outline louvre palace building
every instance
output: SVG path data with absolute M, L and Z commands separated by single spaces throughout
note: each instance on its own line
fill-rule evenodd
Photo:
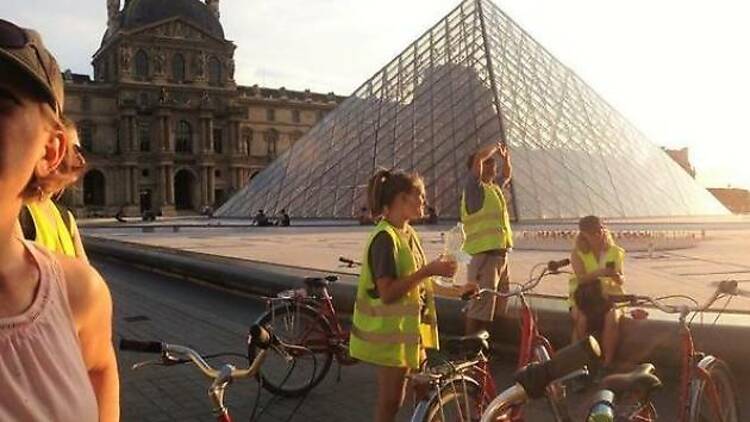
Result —
M 81 216 L 130 215 L 140 215 L 145 209 L 168 215 L 217 207 L 299 139 L 343 99 L 332 94 L 239 85 L 234 81 L 236 44 L 226 38 L 220 19 L 220 0 L 124 0 L 107 0 L 108 22 L 99 48 L 93 55 L 93 76 L 64 72 L 66 95 L 65 113 L 77 123 L 82 145 L 87 152 L 88 171 L 65 195 L 64 202 Z

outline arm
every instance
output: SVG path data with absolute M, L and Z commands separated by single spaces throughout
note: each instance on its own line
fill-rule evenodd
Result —
M 482 164 L 485 160 L 489 158 L 499 150 L 501 143 L 496 143 L 498 144 L 488 146 L 483 148 L 476 152 L 473 158 L 471 170 L 472 175 L 478 180 L 481 180 L 482 170 Z
M 112 299 L 107 285 L 95 269 L 79 260 L 59 258 L 65 275 L 69 300 L 75 323 L 84 362 L 97 400 L 101 422 L 115 422 L 119 420 L 119 384 L 117 364 L 112 342 Z
M 510 184 L 512 176 L 512 166 L 510 157 L 510 153 L 507 146 L 503 145 L 498 148 L 498 153 L 503 160 L 502 175 L 503 180 L 500 184 L 501 188 L 505 188 Z
M 417 285 L 425 279 L 436 274 L 431 274 L 427 266 L 425 266 L 408 276 L 398 279 L 387 277 L 382 277 L 377 279 L 376 282 L 377 288 L 381 299 L 384 304 L 389 304 L 395 302 L 406 294 Z

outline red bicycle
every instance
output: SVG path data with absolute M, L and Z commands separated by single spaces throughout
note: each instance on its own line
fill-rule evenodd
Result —
M 257 319 L 257 324 L 267 327 L 286 343 L 301 346 L 312 351 L 312 354 L 293 355 L 293 359 L 289 360 L 282 356 L 268 355 L 265 364 L 258 373 L 264 388 L 274 394 L 284 397 L 295 397 L 305 394 L 321 382 L 329 371 L 334 357 L 341 367 L 356 364 L 358 361 L 350 356 L 348 350 L 349 330 L 345 329 L 338 316 L 328 286 L 338 280 L 337 276 L 330 275 L 323 278 L 316 277 L 304 278 L 304 288 L 282 291 L 272 298 L 267 298 L 267 311 Z
M 433 392 L 429 397 L 418 404 L 412 417 L 412 422 L 467 420 L 475 419 L 485 411 L 496 396 L 496 385 L 489 369 L 486 345 L 489 335 L 485 331 L 475 335 L 449 339 L 448 348 L 460 348 L 470 359 L 447 360 L 443 365 L 430 366 L 420 373 L 410 376 L 417 381 L 431 383 Z M 470 300 L 484 294 L 491 294 L 502 298 L 519 297 L 521 317 L 520 319 L 521 333 L 517 366 L 521 369 L 532 363 L 547 362 L 554 356 L 554 351 L 549 341 L 539 332 L 536 317 L 524 294 L 535 288 L 545 276 L 563 273 L 560 269 L 570 264 L 568 259 L 536 265 L 532 270 L 532 276 L 527 283 L 517 285 L 508 292 L 500 292 L 489 289 L 482 289 L 477 292 L 464 294 L 461 299 Z M 587 368 L 578 368 L 561 380 L 554 380 L 545 386 L 545 393 L 556 421 L 568 421 L 569 417 L 565 397 L 564 383 L 569 379 L 588 374 Z M 507 414 L 497 415 L 497 420 L 519 422 L 524 420 L 523 406 L 514 406 Z M 546 267 L 535 278 L 533 274 L 542 266 Z
M 737 390 L 728 364 L 716 357 L 696 350 L 690 326 L 695 315 L 707 310 L 720 298 L 738 295 L 737 281 L 722 281 L 713 294 L 702 306 L 690 296 L 674 295 L 659 298 L 637 295 L 625 295 L 609 296 L 612 303 L 629 306 L 651 305 L 666 313 L 679 315 L 679 327 L 681 342 L 681 371 L 678 407 L 679 422 L 740 422 Z M 627 406 L 617 406 L 618 420 L 633 421 L 656 421 L 656 413 L 647 409 L 653 409 L 648 390 Z M 694 304 L 676 306 L 665 304 L 664 300 L 683 298 Z M 604 378 L 604 388 L 616 389 L 608 386 L 608 379 Z M 648 314 L 641 309 L 640 313 L 644 318 Z

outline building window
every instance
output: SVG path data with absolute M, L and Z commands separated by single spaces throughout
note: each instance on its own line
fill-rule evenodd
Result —
M 293 142 L 295 142 L 302 137 L 303 133 L 299 131 L 295 131 L 290 134 L 290 140 Z
M 300 123 L 301 120 L 300 115 L 300 111 L 298 110 L 292 110 L 292 122 L 295 123 Z
M 93 152 L 93 127 L 91 123 L 87 122 L 84 122 L 78 125 L 78 133 L 82 148 L 88 152 Z
M 138 134 L 139 150 L 142 152 L 150 152 L 151 148 L 150 147 L 150 124 L 147 122 L 138 122 Z
M 176 140 L 175 151 L 178 153 L 192 153 L 192 130 L 190 125 L 187 121 L 181 120 L 178 124 L 176 132 Z
M 135 56 L 135 74 L 138 79 L 144 79 L 148 78 L 149 72 L 149 66 L 148 57 L 146 53 L 142 50 L 138 50 Z
M 148 169 L 143 169 L 141 173 L 142 177 L 144 178 L 148 178 L 150 175 L 150 173 Z
M 222 77 L 221 74 L 221 64 L 218 59 L 214 56 L 209 58 L 208 64 L 209 84 L 216 85 L 220 85 Z
M 214 178 L 221 178 L 222 175 L 221 170 L 215 170 L 214 176 L 216 177 Z
M 270 108 L 266 110 L 266 117 L 268 121 L 275 121 L 276 117 L 275 109 Z
M 184 57 L 180 54 L 174 54 L 172 64 L 172 69 L 173 77 L 176 82 L 185 82 L 185 76 L 186 68 L 185 61 Z
M 267 145 L 267 156 L 270 158 L 275 158 L 277 153 L 277 146 L 279 137 L 279 133 L 275 129 L 271 129 L 266 131 L 264 135 L 265 140 Z
M 219 128 L 215 128 L 213 131 L 213 148 L 215 153 L 218 154 L 222 154 L 223 152 L 223 130 Z
M 91 100 L 89 96 L 85 95 L 81 97 L 81 110 L 84 111 L 89 111 L 91 107 Z
M 325 116 L 325 112 L 322 110 L 318 110 L 317 115 L 317 120 L 319 121 L 323 120 L 324 116 Z

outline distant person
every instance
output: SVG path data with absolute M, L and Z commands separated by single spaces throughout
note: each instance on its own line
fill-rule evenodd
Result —
M 468 157 L 468 172 L 460 204 L 460 214 L 466 235 L 464 251 L 471 256 L 467 273 L 469 283 L 476 283 L 480 288 L 507 291 L 509 283 L 508 255 L 513 245 L 513 239 L 507 205 L 502 189 L 511 182 L 511 168 L 510 153 L 501 141 L 496 144 L 482 148 Z M 471 334 L 483 329 L 488 329 L 497 314 L 503 314 L 505 310 L 506 300 L 493 295 L 483 295 L 476 300 L 471 301 L 466 316 L 466 333 Z M 497 184 L 497 162 L 494 155 L 503 162 L 501 179 Z
M 86 166 L 86 162 L 74 122 L 64 117 L 61 120 L 69 140 L 67 149 L 60 165 L 50 176 L 45 183 L 45 190 L 51 194 L 41 194 L 36 200 L 28 202 L 22 207 L 19 219 L 24 238 L 35 242 L 54 252 L 63 254 L 67 256 L 81 258 L 88 264 L 88 260 L 73 213 L 68 209 L 55 203 L 52 199 L 60 196 L 66 188 L 76 182 L 84 171 Z
M 360 225 L 369 225 L 373 223 L 373 221 L 372 217 L 370 213 L 366 207 L 361 207 L 358 216 L 358 221 Z
M 438 215 L 434 207 L 428 205 L 427 210 L 427 215 L 425 220 L 426 224 L 433 225 L 437 224 L 438 222 Z
M 569 303 L 574 324 L 572 339 L 576 341 L 590 334 L 601 335 L 605 369 L 610 367 L 615 356 L 619 337 L 619 312 L 605 298 L 611 294 L 623 294 L 624 272 L 624 250 L 615 244 L 609 232 L 597 216 L 587 216 L 579 220 L 579 233 L 576 239 L 574 249 L 571 254 L 571 264 L 575 275 L 569 281 Z
M 377 401 L 374 421 L 379 422 L 393 422 L 404 400 L 407 374 L 420 368 L 425 356 L 425 349 L 438 349 L 438 329 L 431 276 L 453 276 L 456 270 L 455 261 L 437 259 L 428 263 L 416 232 L 410 225 L 411 220 L 422 218 L 424 214 L 424 183 L 418 175 L 397 171 L 378 170 L 368 183 L 368 202 L 374 216 L 383 216 L 372 231 L 366 246 L 356 296 L 350 342 L 351 356 L 376 366 L 377 373 Z
M 118 210 L 118 211 L 115 215 L 116 222 L 117 221 L 122 223 L 126 223 L 127 221 L 124 217 L 124 206 L 121 206 Z
M 119 420 L 119 386 L 117 364 L 112 342 L 112 300 L 107 285 L 95 269 L 81 260 L 54 253 L 21 237 L 18 216 L 24 204 L 49 196 L 48 183 L 59 178 L 56 172 L 68 151 L 68 132 L 62 122 L 64 93 L 62 76 L 56 61 L 35 31 L 23 29 L 8 21 L 0 20 L 0 150 L 0 244 L 3 250 L 0 265 L 0 382 L 0 421 L 110 422 Z
M 253 219 L 253 223 L 254 222 L 256 226 L 267 226 L 271 225 L 271 223 L 268 218 L 263 209 L 260 209 L 256 214 Z
M 277 221 L 277 225 L 286 227 L 291 225 L 290 224 L 290 217 L 286 211 L 285 209 L 282 209 L 279 216 Z

